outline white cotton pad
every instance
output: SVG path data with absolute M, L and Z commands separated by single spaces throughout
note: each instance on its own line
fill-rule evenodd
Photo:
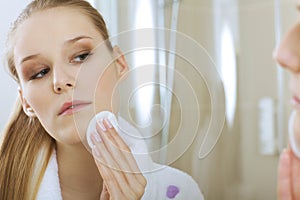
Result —
M 296 111 L 293 111 L 291 114 L 289 121 L 289 125 L 288 129 L 289 135 L 289 140 L 291 148 L 295 155 L 300 159 L 300 141 L 296 141 L 294 130 L 294 122 L 296 115 Z
M 87 141 L 90 148 L 92 149 L 94 145 L 93 144 L 90 137 L 92 133 L 97 132 L 96 127 L 96 123 L 102 121 L 107 118 L 123 140 L 128 146 L 131 150 L 131 152 L 135 159 L 139 168 L 141 173 L 153 171 L 154 167 L 151 157 L 148 152 L 146 144 L 142 136 L 136 128 L 134 127 L 120 116 L 118 116 L 118 120 L 114 114 L 108 111 L 102 111 L 94 116 L 90 121 L 87 129 L 86 136 Z M 145 177 L 148 174 L 144 174 Z
M 103 111 L 96 114 L 90 121 L 87 130 L 86 137 L 88 144 L 90 147 L 91 149 L 93 146 L 93 144 L 91 140 L 91 135 L 93 132 L 97 132 L 96 126 L 96 122 L 101 122 L 106 118 L 110 121 L 113 127 L 118 131 L 118 124 L 117 120 L 115 116 L 112 112 L 107 111 Z

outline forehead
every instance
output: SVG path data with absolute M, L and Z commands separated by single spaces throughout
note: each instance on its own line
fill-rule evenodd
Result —
M 79 35 L 86 35 L 97 39 L 101 39 L 102 37 L 99 31 L 97 31 L 95 26 L 92 22 L 83 12 L 77 9 L 62 7 L 45 10 L 35 13 L 29 18 L 24 21 L 18 28 L 16 32 L 16 36 L 14 54 L 28 54 L 42 49 L 46 49 L 53 46 L 60 46 L 67 40 L 74 38 Z

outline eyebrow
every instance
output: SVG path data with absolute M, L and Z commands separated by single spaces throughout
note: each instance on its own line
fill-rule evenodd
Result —
M 66 45 L 67 44 L 73 44 L 78 41 L 82 39 L 93 39 L 92 37 L 86 36 L 82 35 L 84 36 L 79 36 L 72 39 L 67 40 L 63 43 Z M 28 60 L 33 59 L 41 55 L 39 54 L 35 54 L 33 55 L 27 56 L 20 61 L 20 65 L 24 62 Z
M 33 54 L 35 55 L 31 55 L 24 58 L 20 61 L 20 65 L 24 62 L 28 60 L 33 59 L 41 55 L 39 54 Z
M 92 37 L 81 35 L 83 36 L 79 36 L 72 39 L 70 39 L 64 42 L 64 44 L 72 44 L 82 39 L 94 39 Z

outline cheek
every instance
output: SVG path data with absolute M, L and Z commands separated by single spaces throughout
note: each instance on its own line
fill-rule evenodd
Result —
M 290 82 L 289 80 L 290 89 L 293 91 L 298 91 L 298 89 L 300 86 L 300 73 L 292 73 L 290 76 Z
M 38 108 L 44 105 L 42 103 L 44 99 L 45 92 L 43 96 L 41 93 L 38 92 L 42 89 L 39 87 L 30 86 L 25 89 L 24 96 L 25 97 L 32 108 L 37 111 L 40 109 Z
M 115 87 L 118 81 L 115 69 L 111 66 L 111 67 L 107 69 L 99 80 L 97 84 L 96 92 L 95 93 L 95 97 L 94 101 L 95 101 L 96 108 L 98 111 L 103 110 L 110 110 L 112 106 L 112 104 L 115 100 Z
M 46 122 L 49 118 L 50 113 L 49 110 L 51 110 L 50 106 L 52 105 L 51 102 L 52 101 L 53 101 L 50 95 L 49 96 L 50 92 L 47 92 L 47 89 L 43 87 L 43 84 L 36 84 L 26 87 L 24 95 L 28 103 L 35 112 L 36 115 L 42 123 L 46 123 Z

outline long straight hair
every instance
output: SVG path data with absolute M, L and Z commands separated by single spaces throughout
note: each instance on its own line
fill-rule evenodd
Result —
M 18 98 L 11 116 L 2 134 L 2 139 L 0 143 L 0 200 L 31 200 L 36 198 L 43 176 L 55 145 L 55 141 L 45 130 L 37 118 L 30 118 L 24 113 L 20 99 Z M 83 0 L 35 0 L 30 3 L 22 12 L 17 19 L 12 25 L 11 30 L 8 36 L 7 45 L 7 53 L 6 58 L 8 71 L 18 84 L 20 84 L 19 77 L 16 71 L 13 52 L 14 47 L 15 35 L 19 26 L 34 13 L 53 8 L 59 7 L 63 7 L 75 9 L 89 17 L 95 27 L 107 42 L 108 49 L 112 49 L 110 42 L 108 40 L 109 37 L 105 22 L 99 12 L 95 9 L 87 2 Z

